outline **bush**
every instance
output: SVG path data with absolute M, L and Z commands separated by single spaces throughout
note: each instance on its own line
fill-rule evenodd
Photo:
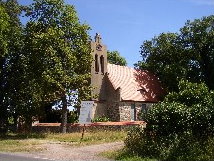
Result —
M 153 138 L 152 134 L 147 134 L 144 130 L 144 129 L 139 126 L 138 127 L 134 127 L 128 132 L 127 136 L 124 141 L 126 149 L 131 154 L 139 156 L 150 157 L 154 157 L 159 155 L 158 150 L 157 151 L 158 146 L 157 146 L 155 141 L 154 140 L 154 136 Z
M 144 157 L 157 158 L 161 160 L 213 160 L 214 146 L 213 148 L 214 138 L 214 101 L 213 92 L 209 91 L 205 84 L 200 84 L 190 83 L 186 81 L 181 81 L 179 84 L 179 93 L 171 93 L 167 95 L 164 101 L 153 106 L 149 109 L 145 119 L 147 123 L 147 127 L 144 130 L 139 127 L 133 129 L 129 132 L 125 141 L 125 145 L 127 149 L 130 153 Z
M 147 125 L 147 129 L 148 129 L 154 133 L 159 136 L 167 136 L 171 134 L 177 134 L 182 133 L 188 129 L 189 129 L 189 124 L 190 114 L 187 107 L 185 105 L 178 103 L 174 102 L 172 103 L 166 102 L 162 102 L 164 103 L 159 103 L 155 105 L 148 111 L 146 119 Z
M 191 131 L 195 136 L 200 137 L 209 135 L 213 133 L 214 121 L 214 102 L 213 93 L 209 91 L 205 84 L 190 83 L 186 81 L 181 81 L 179 84 L 179 93 L 170 93 L 163 102 L 157 104 L 152 107 L 148 112 L 146 119 L 147 125 L 148 123 L 148 128 L 157 134 L 157 135 L 166 136 L 170 134 L 181 134 L 187 131 Z
M 152 159 L 156 158 L 157 160 L 170 161 L 201 161 L 214 160 L 214 137 L 209 137 L 209 139 L 205 140 L 203 139 L 205 138 L 197 138 L 192 135 L 192 133 L 184 133 L 181 135 L 172 135 L 167 137 L 163 137 L 159 136 L 159 137 L 149 134 L 148 131 L 140 129 L 141 128 L 137 127 L 129 131 L 129 132 L 125 140 L 125 144 L 126 152 L 127 153 L 131 155 L 138 156 L 144 158 L 148 158 Z
M 100 116 L 102 117 L 96 117 L 91 121 L 94 122 L 108 122 L 110 119 L 109 118 L 105 116 Z

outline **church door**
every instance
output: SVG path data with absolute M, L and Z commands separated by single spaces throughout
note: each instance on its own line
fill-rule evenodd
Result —
M 136 111 L 135 104 L 131 104 L 131 109 L 130 113 L 131 117 L 131 121 L 136 121 Z

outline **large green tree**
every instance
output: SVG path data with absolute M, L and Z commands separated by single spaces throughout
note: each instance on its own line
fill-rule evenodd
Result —
M 63 0 L 35 0 L 31 6 L 27 14 L 30 18 L 30 20 L 27 24 L 25 30 L 25 44 L 23 52 L 23 59 L 25 64 L 26 78 L 29 81 L 26 87 L 30 91 L 30 95 L 28 107 L 36 111 L 38 106 L 43 102 L 51 102 L 57 100 L 62 100 L 62 109 L 63 113 L 62 120 L 62 132 L 66 133 L 67 113 L 67 95 L 75 90 L 80 93 L 87 87 L 90 74 L 90 67 L 92 59 L 91 56 L 91 50 L 88 33 L 89 27 L 88 25 L 80 23 L 75 10 L 73 6 L 65 4 Z
M 121 54 L 117 51 L 107 51 L 107 59 L 109 63 L 117 65 L 126 66 L 127 64 L 126 59 L 120 55 Z
M 5 126 L 7 125 L 8 117 L 10 117 L 13 112 L 14 114 L 14 103 L 12 103 L 12 95 L 16 95 L 15 94 L 16 91 L 14 87 L 16 87 L 17 79 L 16 74 L 17 74 L 19 70 L 15 66 L 17 59 L 17 57 L 20 53 L 20 51 L 22 44 L 21 38 L 22 28 L 19 18 L 19 16 L 22 10 L 22 7 L 18 4 L 16 0 L 0 0 L 0 22 L 1 20 L 0 27 L 0 62 L 0 113 L 1 123 L 4 122 Z M 3 127 L 3 123 L 0 126 Z
M 8 35 L 9 29 L 8 31 L 9 25 L 9 17 L 5 10 L 1 5 L 0 8 L 0 44 L 0 131 L 4 130 L 7 122 L 6 123 L 7 115 L 7 108 L 5 107 L 4 100 L 4 93 L 5 95 L 4 89 L 5 65 L 6 58 L 8 53 Z
M 201 19 L 197 19 L 193 21 L 188 21 L 183 28 L 181 28 L 179 33 L 163 33 L 149 41 L 145 41 L 141 47 L 141 53 L 143 60 L 138 62 L 136 65 L 137 68 L 145 69 L 151 71 L 157 76 L 158 76 L 164 87 L 169 91 L 178 91 L 178 82 L 182 79 L 186 79 L 192 82 L 205 82 L 210 89 L 214 89 L 214 38 L 214 30 L 211 24 L 214 20 L 214 16 L 210 16 L 208 17 L 204 17 Z
M 197 19 L 192 22 L 191 21 L 187 21 L 187 22 L 183 28 L 181 28 L 180 38 L 183 43 L 183 45 L 185 49 L 190 56 L 190 57 L 188 64 L 189 69 L 190 67 L 190 72 L 188 73 L 188 77 L 194 79 L 194 81 L 200 80 L 205 82 L 210 89 L 214 89 L 214 28 L 213 24 L 214 20 L 214 15 L 210 15 L 212 16 L 204 17 L 201 19 Z

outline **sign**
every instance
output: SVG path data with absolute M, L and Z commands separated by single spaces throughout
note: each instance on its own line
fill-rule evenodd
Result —
M 94 101 L 81 101 L 81 106 L 80 110 L 79 123 L 82 124 L 86 124 L 91 123 L 93 111 L 93 107 Z

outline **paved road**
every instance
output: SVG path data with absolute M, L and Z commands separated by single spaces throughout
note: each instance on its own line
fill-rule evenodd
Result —
M 0 153 L 0 161 L 51 161 L 50 159 L 42 158 L 32 157 L 22 156 L 14 154 Z

